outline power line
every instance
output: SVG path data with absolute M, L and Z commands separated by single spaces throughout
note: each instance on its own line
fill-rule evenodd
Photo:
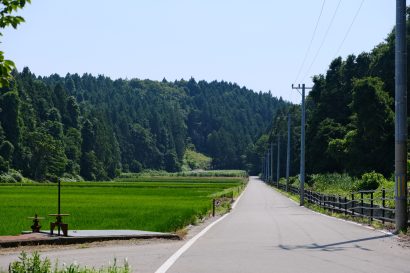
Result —
M 356 12 L 355 16 L 354 16 L 352 21 L 342 41 L 338 48 L 334 57 L 335 58 L 336 58 L 347 37 L 350 32 L 353 25 L 362 7 L 365 0 L 362 0 L 358 9 Z
M 339 1 L 335 10 L 333 14 L 330 22 L 324 36 L 318 49 L 315 54 L 313 59 L 306 73 L 305 74 L 304 79 L 306 79 L 307 75 L 308 75 L 320 52 L 328 35 L 330 29 L 333 23 L 340 5 L 342 0 L 339 0 Z
M 317 19 L 315 27 L 308 47 L 304 57 L 303 61 L 299 69 L 296 77 L 294 82 L 297 82 L 299 78 L 301 72 L 305 64 L 307 57 L 310 52 L 311 47 L 316 34 L 317 29 L 322 15 L 326 0 L 323 0 L 323 1 L 319 15 Z

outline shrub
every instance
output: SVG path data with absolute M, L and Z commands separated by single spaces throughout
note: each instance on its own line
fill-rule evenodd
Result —
M 0 174 L 0 183 L 14 183 L 18 182 L 13 178 L 13 176 L 8 173 L 3 173 L 5 174 Z
M 331 173 L 326 174 L 313 174 L 310 176 L 312 181 L 312 186 L 313 190 L 323 193 L 332 194 L 347 194 L 356 189 L 356 185 L 358 182 L 357 178 L 352 177 L 347 174 Z
M 21 182 L 23 181 L 23 177 L 19 171 L 12 169 L 10 169 L 9 174 L 16 182 Z
M 64 173 L 62 177 L 61 178 L 61 182 L 82 182 L 85 180 L 79 175 L 77 175 L 68 173 Z
M 289 177 L 289 184 L 293 186 L 299 187 L 300 186 L 300 182 L 299 177 L 298 175 L 294 176 Z
M 384 184 L 386 179 L 385 179 L 383 175 L 375 172 L 374 171 L 369 173 L 364 173 L 361 178 L 361 179 L 357 185 L 356 189 L 360 191 L 361 190 L 376 190 L 380 185 Z

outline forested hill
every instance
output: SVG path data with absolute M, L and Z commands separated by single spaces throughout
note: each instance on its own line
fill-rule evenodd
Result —
M 122 172 L 138 172 L 144 169 L 158 169 L 170 171 L 180 171 L 185 149 L 190 148 L 212 157 L 212 167 L 220 169 L 240 169 L 251 168 L 253 162 L 247 159 L 247 154 L 252 154 L 253 143 L 267 128 L 276 110 L 286 104 L 280 99 L 275 98 L 269 93 L 257 93 L 235 84 L 224 82 L 186 81 L 182 80 L 173 82 L 142 80 L 115 80 L 102 76 L 69 74 L 64 77 L 55 74 L 48 77 L 37 77 L 26 68 L 20 73 L 14 72 L 15 80 L 9 89 L 1 90 L 0 105 L 1 110 L 0 121 L 0 170 L 4 173 L 10 168 L 21 171 L 25 176 L 38 180 L 52 180 L 60 176 L 73 177 L 79 175 L 88 180 L 110 179 Z

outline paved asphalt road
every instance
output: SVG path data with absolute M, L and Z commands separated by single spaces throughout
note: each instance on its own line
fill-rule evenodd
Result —
M 251 273 L 276 272 L 281 273 L 312 272 L 366 272 L 377 273 L 410 272 L 410 249 L 399 247 L 395 238 L 357 225 L 315 213 L 296 204 L 255 178 L 251 178 L 250 183 L 235 210 L 221 222 L 216 225 L 178 259 L 167 273 L 199 273 L 203 272 L 234 273 L 246 272 Z
M 315 273 L 322 272 L 367 272 L 376 273 L 410 272 L 410 249 L 399 246 L 397 238 L 353 224 L 315 213 L 292 202 L 253 176 L 241 199 L 234 210 L 224 219 L 215 225 L 180 256 L 167 272 L 178 273 L 224 272 L 235 273 L 247 272 L 251 273 L 276 272 L 280 273 L 293 272 Z M 161 240 L 140 243 L 122 243 L 99 246 L 90 246 L 86 248 L 76 248 L 57 250 L 44 250 L 42 255 L 68 263 L 75 260 L 81 264 L 93 266 L 105 264 L 115 256 L 121 261 L 126 256 L 135 272 L 153 272 L 186 242 L 182 241 L 171 241 Z M 5 268 L 10 261 L 16 259 L 16 254 L 0 252 L 0 267 Z M 209 223 L 193 228 L 188 237 L 191 238 Z

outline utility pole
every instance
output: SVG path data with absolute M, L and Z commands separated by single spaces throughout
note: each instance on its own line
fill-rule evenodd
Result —
M 277 185 L 278 189 L 279 187 L 280 170 L 280 136 L 278 133 L 277 139 L 277 143 L 278 147 L 277 152 L 277 176 L 276 183 L 277 181 Z
M 267 152 L 265 156 L 266 156 L 266 171 L 265 182 L 266 182 L 269 176 L 269 152 Z
M 264 155 L 264 172 L 262 173 L 264 173 L 263 177 L 263 181 L 265 181 L 266 177 L 267 166 L 266 157 L 266 152 Z
M 264 158 L 265 156 L 265 160 L 264 169 L 265 167 L 264 175 L 264 179 L 262 180 L 266 181 L 267 171 L 267 165 L 268 167 L 267 163 L 268 165 L 267 159 L 267 155 L 265 152 Z
M 270 152 L 268 148 L 267 157 L 267 177 L 266 182 L 269 182 L 270 172 L 271 172 L 270 167 Z
M 286 174 L 286 191 L 288 191 L 289 182 L 290 164 L 290 142 L 291 138 L 290 136 L 291 122 L 290 113 L 288 113 L 288 120 L 287 125 L 288 129 L 287 140 L 287 157 Z
M 302 109 L 301 128 L 301 144 L 300 165 L 300 206 L 304 206 L 304 193 L 305 173 L 305 111 L 305 90 L 308 89 L 313 89 L 305 87 L 305 84 L 300 85 L 300 83 L 296 88 L 292 83 L 292 89 L 296 89 L 297 90 L 301 89 L 302 102 L 301 105 Z
M 407 231 L 407 142 L 407 92 L 406 88 L 407 82 L 407 70 L 406 33 L 406 0 L 396 0 L 396 13 L 395 58 L 395 211 L 396 233 L 403 231 Z
M 265 166 L 266 162 L 265 164 L 265 157 L 262 157 L 262 177 L 261 175 L 262 180 L 264 180 L 265 174 L 266 169 L 265 168 L 266 164 Z
M 270 149 L 271 156 L 270 161 L 271 174 L 270 181 L 271 182 L 273 183 L 273 165 L 272 167 L 273 163 L 273 142 L 271 142 Z

